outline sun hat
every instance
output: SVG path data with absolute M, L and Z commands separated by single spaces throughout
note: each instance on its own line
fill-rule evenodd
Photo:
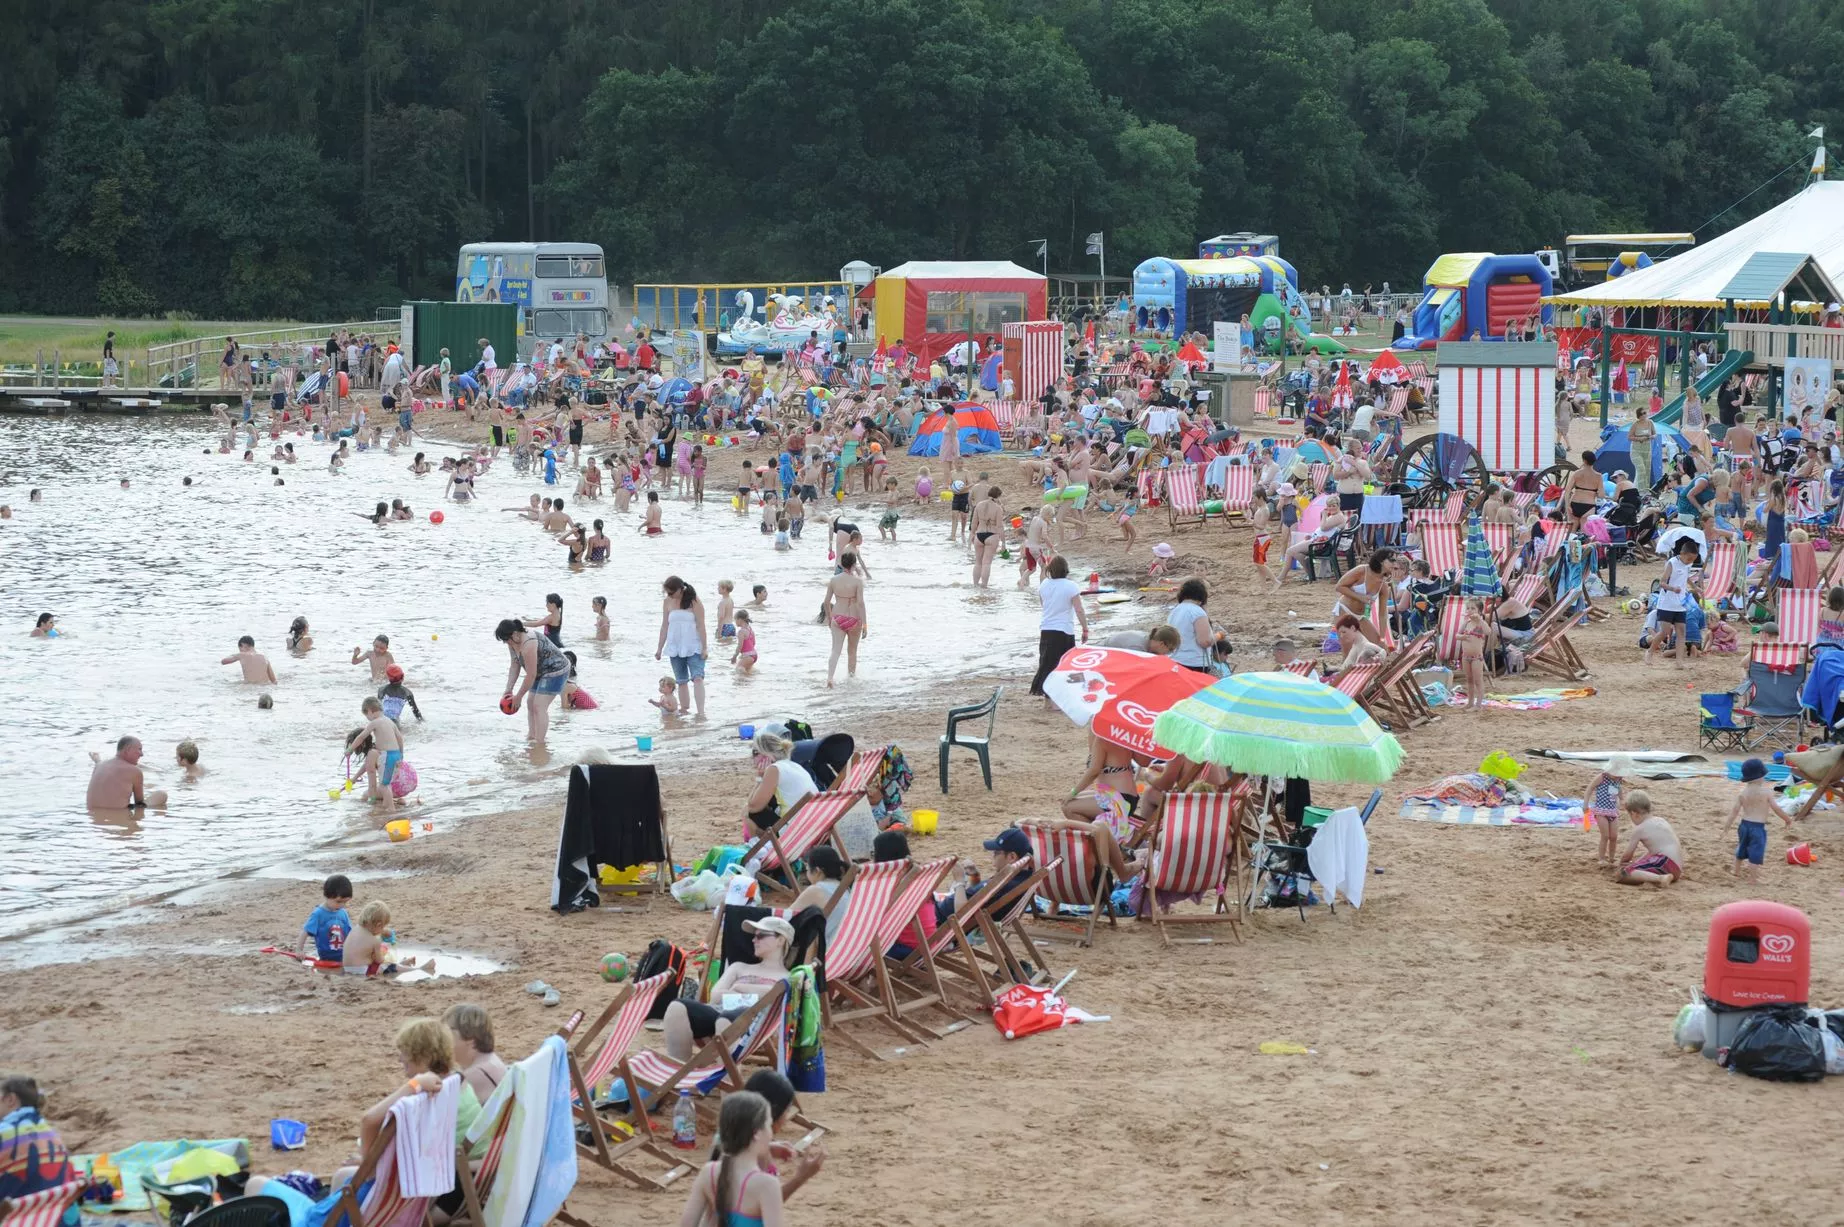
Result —
M 1168 543 L 1161 542 L 1152 546 L 1152 552 L 1156 557 L 1169 559 L 1175 556 L 1175 552 L 1172 546 Z

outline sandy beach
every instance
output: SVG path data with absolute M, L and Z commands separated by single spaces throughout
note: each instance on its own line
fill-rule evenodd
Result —
M 1711 909 L 1752 894 L 1802 907 L 1814 922 L 1812 1003 L 1844 1006 L 1843 904 L 1831 860 L 1844 856 L 1844 821 L 1821 812 L 1803 825 L 1820 858 L 1816 868 L 1789 867 L 1776 829 L 1758 892 L 1730 882 L 1722 823 L 1737 787 L 1718 777 L 1646 785 L 1686 845 L 1687 878 L 1665 891 L 1617 886 L 1594 863 L 1594 838 L 1580 829 L 1444 827 L 1397 819 L 1402 792 L 1504 749 L 1532 764 L 1521 783 L 1577 797 L 1593 772 L 1526 755 L 1526 749 L 1695 749 L 1699 691 L 1732 688 L 1746 657 L 1708 657 L 1683 670 L 1641 664 L 1636 618 L 1618 614 L 1573 633 L 1597 693 L 1540 711 L 1459 712 L 1400 736 L 1408 757 L 1369 825 L 1373 873 L 1362 910 L 1257 913 L 1235 939 L 1163 948 L 1151 925 L 1122 920 L 1083 950 L 1054 926 L 1053 973 L 1077 969 L 1068 999 L 1113 1021 L 1009 1043 L 985 1022 L 891 1061 L 873 1062 L 828 1046 L 829 1089 L 806 1107 L 829 1130 L 827 1167 L 790 1205 L 790 1222 L 810 1224 L 1314 1222 L 1706 1222 L 1746 1215 L 1835 1222 L 1844 1181 L 1822 1167 L 1844 1109 L 1831 1086 L 1780 1086 L 1730 1075 L 1670 1045 L 1670 1020 L 1700 977 Z M 478 818 L 404 844 L 338 845 L 262 875 L 212 884 L 164 903 L 33 939 L 34 963 L 58 946 L 71 959 L 5 971 L 0 1001 L 1 1066 L 36 1074 L 73 1153 L 173 1137 L 265 1136 L 273 1116 L 306 1121 L 310 1147 L 290 1157 L 253 1145 L 258 1171 L 329 1170 L 349 1149 L 359 1113 L 399 1077 L 389 1038 L 401 1020 L 472 1000 L 491 1010 L 505 1057 L 521 1057 L 576 1009 L 598 1012 L 614 991 L 595 972 L 603 952 L 639 953 L 653 937 L 700 941 L 710 917 L 663 899 L 642 910 L 555 916 L 547 907 L 563 781 L 550 805 Z M 1084 735 L 1026 694 L 1034 644 L 1001 676 L 962 676 L 945 650 L 941 682 L 920 694 L 879 701 L 874 638 L 859 681 L 799 715 L 867 742 L 901 744 L 918 776 L 908 803 L 941 810 L 940 833 L 914 842 L 917 857 L 955 853 L 986 863 L 978 842 L 1016 819 L 1051 816 L 1084 765 Z M 1267 589 L 1252 571 L 1248 528 L 1166 528 L 1157 509 L 1141 514 L 1141 544 L 1126 558 L 1100 514 L 1067 550 L 1074 571 L 1134 590 L 1157 540 L 1176 547 L 1175 575 L 1203 575 L 1246 670 L 1299 621 L 1323 621 L 1330 583 Z M 330 872 L 350 873 L 362 898 L 386 898 L 411 947 L 481 956 L 505 965 L 497 975 L 397 985 L 321 976 L 256 949 L 293 940 Z M 746 752 L 667 747 L 655 753 L 678 861 L 733 838 L 752 779 Z M 994 790 L 982 788 L 972 756 L 956 756 L 947 797 L 936 787 L 934 746 L 945 708 L 1008 685 L 994 744 Z M 597 1224 L 675 1222 L 681 1197 L 638 1192 L 586 1163 L 569 1209 Z M 900 549 L 939 552 L 945 582 L 970 574 L 939 511 L 903 514 Z M 1163 621 L 1162 593 L 1108 611 L 1108 629 Z M 1008 491 L 1024 489 L 1012 457 L 974 461 Z M 521 986 L 539 976 L 563 991 L 563 1007 L 545 1010 Z M 1361 802 L 1367 788 L 1316 789 L 1316 801 Z M 1263 1040 L 1298 1042 L 1310 1055 L 1259 1056 Z M 1656 566 L 1621 570 L 1621 582 L 1640 592 Z M 1504 680 L 1509 693 L 1548 684 L 1534 677 Z M 908 492 L 912 461 L 895 466 Z

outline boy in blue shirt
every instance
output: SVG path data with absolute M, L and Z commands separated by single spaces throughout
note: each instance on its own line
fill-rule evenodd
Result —
M 323 884 L 324 905 L 316 908 L 305 923 L 303 931 L 315 948 L 317 960 L 325 962 L 341 963 L 345 940 L 353 926 L 346 910 L 353 893 L 349 878 L 341 873 L 327 877 Z

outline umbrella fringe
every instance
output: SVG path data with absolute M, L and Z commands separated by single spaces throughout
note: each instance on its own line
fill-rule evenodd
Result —
M 1161 745 L 1192 760 L 1223 765 L 1241 773 L 1338 782 L 1386 783 L 1400 766 L 1404 753 L 1397 739 L 1386 733 L 1379 742 L 1364 746 L 1338 746 L 1206 729 L 1190 721 L 1160 721 L 1153 735 Z

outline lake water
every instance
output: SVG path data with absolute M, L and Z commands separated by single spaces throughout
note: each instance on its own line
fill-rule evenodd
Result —
M 0 711 L 0 841 L 0 936 L 20 934 L 284 858 L 332 838 L 380 839 L 381 817 L 353 794 L 327 798 L 343 782 L 342 745 L 372 687 L 366 667 L 348 664 L 353 648 L 384 632 L 428 720 L 406 722 L 406 757 L 421 777 L 408 818 L 441 826 L 465 815 L 558 801 L 565 766 L 593 747 L 634 756 L 636 734 L 651 733 L 663 772 L 695 753 L 737 753 L 736 724 L 798 714 L 824 730 L 853 727 L 852 716 L 887 709 L 926 682 L 1034 661 L 1038 602 L 1012 587 L 1016 570 L 1000 562 L 994 591 L 970 588 L 964 548 L 945 543 L 945 524 L 905 521 L 897 546 L 874 540 L 880 505 L 846 511 L 868 534 L 870 636 L 856 682 L 824 692 L 828 632 L 814 622 L 829 566 L 823 521 L 785 555 L 722 498 L 697 507 L 667 499 L 664 535 L 646 539 L 608 500 L 571 506 L 577 519 L 604 518 L 614 551 L 609 565 L 570 572 L 564 547 L 505 508 L 552 490 L 503 459 L 476 483 L 481 498 L 467 506 L 441 502 L 443 476 L 409 474 L 410 452 L 356 454 L 341 474 L 326 471 L 327 446 L 294 436 L 301 463 L 281 467 L 286 486 L 275 488 L 268 464 L 220 454 L 205 419 L 61 419 L 6 419 L 0 438 L 0 501 L 13 503 L 16 518 L 0 522 Z M 696 585 L 714 619 L 719 578 L 733 579 L 743 600 L 758 581 L 772 594 L 757 623 L 761 661 L 755 677 L 737 676 L 714 641 L 708 672 L 709 722 L 667 731 L 647 703 L 666 667 L 655 659 L 662 578 L 675 572 Z M 540 615 L 548 591 L 564 596 L 564 637 L 600 710 L 554 713 L 547 759 L 527 752 L 524 716 L 499 713 L 509 655 L 491 634 L 500 617 Z M 123 733 L 142 738 L 149 787 L 170 790 L 170 807 L 131 823 L 94 819 L 82 806 L 92 750 L 107 755 Z M 280 675 L 276 687 L 245 685 L 236 666 L 218 664 L 249 633 Z M 379 529 L 355 514 L 401 496 L 418 518 Z M 196 785 L 180 781 L 173 747 L 191 737 L 209 774 Z M 294 616 L 308 617 L 317 647 L 297 659 L 283 645 Z M 594 641 L 590 597 L 608 598 L 613 640 Z M 27 635 L 39 611 L 56 613 L 62 637 L 43 641 Z M 722 449 L 710 465 L 715 489 L 740 454 Z M 257 709 L 262 692 L 273 691 L 274 709 Z M 432 462 L 455 450 L 427 444 Z

